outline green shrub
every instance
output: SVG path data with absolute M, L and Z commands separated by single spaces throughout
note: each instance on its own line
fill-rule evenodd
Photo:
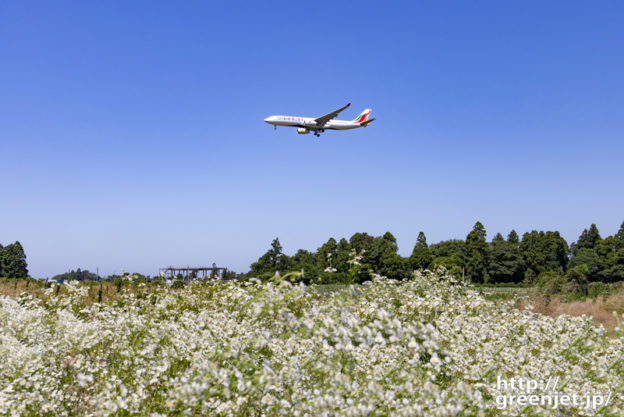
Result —
M 584 263 L 573 268 L 569 269 L 566 275 L 567 280 L 572 283 L 571 287 L 576 291 L 574 292 L 584 295 L 588 295 L 588 281 L 587 277 L 588 273 L 588 267 Z
M 600 296 L 607 297 L 609 294 L 610 287 L 605 284 L 606 283 L 600 282 L 593 282 L 588 285 L 588 296 L 593 299 L 595 300 L 596 299 Z
M 568 283 L 565 277 L 561 276 L 557 272 L 553 271 L 546 271 L 539 274 L 535 281 L 540 293 L 547 295 L 559 294 L 563 292 L 565 287 Z

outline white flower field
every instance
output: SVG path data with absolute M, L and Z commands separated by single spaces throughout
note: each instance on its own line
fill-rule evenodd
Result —
M 54 285 L 44 298 L 0 296 L 0 415 L 31 416 L 168 416 L 388 416 L 623 415 L 624 339 L 621 334 L 607 335 L 588 318 L 561 316 L 555 319 L 515 309 L 511 302 L 491 302 L 441 272 L 426 272 L 400 283 L 380 277 L 365 285 L 332 292 L 285 282 L 217 282 L 189 285 L 181 290 L 147 285 L 143 294 L 128 293 L 112 303 L 86 302 L 87 287 L 77 284 L 65 285 L 69 292 L 56 295 Z M 533 405 L 497 404 L 497 396 L 524 394 L 523 390 L 497 386 L 500 378 L 558 379 L 555 391 L 560 395 L 610 394 L 608 403 L 598 407 Z

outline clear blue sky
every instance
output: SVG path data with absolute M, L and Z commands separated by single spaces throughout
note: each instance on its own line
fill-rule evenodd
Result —
M 122 269 L 154 275 L 165 264 L 220 264 L 242 272 L 268 248 L 271 240 L 278 235 L 288 255 L 300 248 L 314 250 L 330 237 L 348 237 L 358 231 L 379 235 L 389 230 L 397 237 L 401 254 L 409 255 L 419 231 L 425 231 L 429 242 L 465 237 L 477 219 L 485 225 L 489 239 L 498 231 L 559 230 L 569 242 L 594 222 L 604 236 L 616 232 L 624 217 L 624 31 L 622 2 L 376 2 L 242 2 L 2 1 L 0 7 L 0 243 L 20 241 L 25 247 L 32 276 L 46 277 L 78 267 L 108 274 Z M 262 120 L 272 114 L 319 116 L 351 101 L 352 106 L 340 116 L 349 120 L 369 106 L 377 120 L 369 128 L 344 132 L 327 132 L 318 139 L 284 127 L 275 131 Z

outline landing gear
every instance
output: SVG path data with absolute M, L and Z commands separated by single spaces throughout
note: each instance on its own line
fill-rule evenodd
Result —
M 316 131 L 314 133 L 315 136 L 320 137 L 320 133 Z
M 277 128 L 276 124 L 275 126 L 274 124 L 274 130 L 278 129 Z

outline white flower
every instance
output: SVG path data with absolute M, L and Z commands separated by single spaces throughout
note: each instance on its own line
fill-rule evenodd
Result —
M 274 399 L 272 395 L 268 394 L 266 394 L 262 397 L 261 402 L 262 404 L 266 406 L 273 404 Z
M 567 393 L 600 394 L 619 384 L 624 337 L 609 337 L 588 318 L 561 316 L 556 319 L 516 309 L 511 303 L 489 302 L 469 286 L 453 284 L 448 276 L 427 270 L 399 283 L 376 275 L 366 285 L 356 285 L 349 291 L 318 293 L 314 287 L 277 285 L 259 282 L 222 282 L 196 283 L 176 291 L 157 285 L 133 288 L 118 294 L 115 286 L 107 288 L 114 301 L 92 304 L 87 285 L 75 283 L 59 292 L 47 291 L 43 302 L 35 297 L 0 295 L 0 348 L 3 360 L 0 375 L 0 415 L 22 415 L 36 409 L 36 414 L 65 415 L 69 404 L 80 404 L 79 414 L 98 416 L 113 415 L 121 409 L 128 414 L 162 416 L 151 409 L 202 415 L 254 415 L 267 414 L 299 416 L 371 415 L 381 406 L 388 415 L 455 416 L 464 414 L 499 415 L 489 399 L 507 391 L 496 387 L 496 374 L 547 380 L 549 376 L 559 375 Z M 624 415 L 621 395 L 614 393 L 607 412 L 611 415 Z M 550 415 L 553 411 L 536 405 L 530 411 L 537 416 Z M 523 408 L 514 403 L 504 413 L 521 416 Z M 442 366 L 451 383 L 437 384 Z
M 77 376 L 78 383 L 80 387 L 85 387 L 93 382 L 93 377 L 90 375 L 86 375 L 82 373 L 78 373 Z

